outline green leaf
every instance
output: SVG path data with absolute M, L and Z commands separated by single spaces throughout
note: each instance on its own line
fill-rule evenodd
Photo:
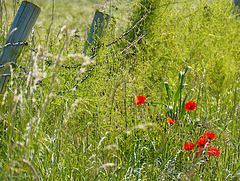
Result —
M 180 120 L 182 118 L 186 111 L 185 108 L 186 101 L 188 96 L 188 95 L 187 93 L 183 101 L 181 109 Z
M 164 83 L 166 90 L 168 98 L 169 103 L 170 101 L 170 93 L 169 86 L 168 82 L 164 82 Z

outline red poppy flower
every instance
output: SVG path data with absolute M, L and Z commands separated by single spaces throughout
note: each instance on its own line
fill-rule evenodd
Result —
M 136 96 L 135 98 L 137 106 L 138 105 L 144 104 L 144 101 L 147 99 L 143 96 Z
M 199 149 L 199 150 L 195 152 L 195 157 L 199 156 L 197 155 L 202 155 L 202 149 Z
M 195 146 L 194 143 L 188 143 L 190 144 L 186 143 L 184 145 L 184 149 L 188 151 L 191 151 L 194 147 Z
M 192 101 L 188 102 L 185 104 L 185 109 L 188 111 L 192 111 L 196 109 L 196 103 Z
M 205 137 L 200 137 L 197 141 L 197 143 L 199 147 L 203 148 L 207 146 L 208 146 L 209 142 L 208 141 Z
M 167 118 L 167 120 L 171 125 L 175 123 L 175 119 L 169 118 Z
M 208 132 L 203 135 L 203 136 L 209 138 L 207 139 L 215 140 L 213 139 L 217 136 L 212 132 L 206 131 Z
M 208 154 L 212 156 L 217 156 L 218 157 L 220 153 L 220 151 L 219 150 L 213 147 L 212 147 L 208 149 Z

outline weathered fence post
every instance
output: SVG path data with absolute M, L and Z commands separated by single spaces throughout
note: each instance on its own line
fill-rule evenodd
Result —
M 239 8 L 235 11 L 232 13 L 237 13 L 238 14 L 240 9 L 240 0 L 234 0 L 234 3 L 235 7 Z M 238 17 L 239 15 L 236 16 Z
M 23 46 L 27 44 L 26 42 L 27 38 L 31 31 L 41 11 L 39 7 L 27 1 L 23 1 L 18 11 L 9 31 L 9 34 L 5 44 L 3 47 L 2 54 L 0 58 L 0 94 L 3 93 L 5 87 L 10 77 L 10 65 L 15 65 L 18 57 L 20 54 L 23 47 Z
M 237 5 L 239 9 L 240 7 L 240 0 L 234 0 L 234 3 L 236 7 Z
M 97 11 L 96 10 L 90 29 L 90 34 L 89 34 L 87 42 L 84 49 L 84 53 L 85 55 L 88 48 L 88 47 L 91 48 L 95 47 L 104 34 L 105 33 L 104 30 L 106 30 L 110 19 L 110 16 L 101 12 Z

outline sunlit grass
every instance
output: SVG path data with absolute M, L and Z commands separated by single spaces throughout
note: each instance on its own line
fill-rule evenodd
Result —
M 240 176 L 239 149 L 240 134 L 239 129 L 239 41 L 239 20 L 232 14 L 234 7 L 227 1 L 186 1 L 180 2 L 164 1 L 149 1 L 154 7 L 152 12 L 136 31 L 137 36 L 145 30 L 148 34 L 124 54 L 118 54 L 135 38 L 131 34 L 108 48 L 103 47 L 98 50 L 98 55 L 92 62 L 81 54 L 95 10 L 92 5 L 106 1 L 73 1 L 55 2 L 54 15 L 52 17 L 52 1 L 32 1 L 42 7 L 42 13 L 39 17 L 29 41 L 30 45 L 26 47 L 18 60 L 18 65 L 25 67 L 25 71 L 18 66 L 15 70 L 6 92 L 0 96 L 0 180 L 12 179 L 17 180 L 33 179 L 46 180 L 209 180 L 238 180 Z M 112 16 L 107 34 L 102 42 L 111 42 L 127 29 L 139 16 L 136 9 L 143 6 L 138 2 L 126 1 L 121 4 L 117 1 L 107 1 L 106 6 L 113 6 L 111 10 Z M 14 14 L 21 2 L 14 4 L 6 2 L 7 8 L 2 20 L 1 26 L 3 33 L 1 39 L 3 43 Z M 194 156 L 197 149 L 197 139 L 208 131 L 214 132 L 216 137 L 198 158 Z M 185 111 L 184 104 L 190 101 L 196 102 L 197 108 L 192 111 Z M 94 63 L 99 63 L 84 83 L 79 83 Z M 218 157 L 208 155 L 208 147 L 215 147 L 221 151 Z M 145 104 L 135 105 L 135 96 L 146 96 Z M 195 143 L 195 148 L 189 152 L 184 149 L 183 145 L 190 142 Z M 81 63 L 83 65 L 69 70 L 61 65 L 73 66 Z M 166 120 L 170 117 L 176 120 L 172 125 Z M 104 12 L 109 13 L 109 7 Z

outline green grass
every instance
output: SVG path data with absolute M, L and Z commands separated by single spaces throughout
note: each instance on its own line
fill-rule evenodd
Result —
M 25 67 L 26 73 L 20 67 L 14 68 L 14 73 L 5 93 L 0 96 L 0 180 L 172 180 L 239 180 L 240 176 L 239 148 L 240 136 L 239 109 L 240 105 L 239 84 L 239 41 L 239 19 L 232 13 L 234 8 L 233 3 L 225 0 L 199 1 L 180 1 L 164 0 L 141 1 L 107 1 L 108 6 L 104 11 L 112 16 L 106 36 L 102 41 L 105 43 L 113 41 L 130 27 L 151 7 L 152 11 L 136 30 L 108 48 L 102 47 L 98 50 L 98 54 L 90 64 L 68 70 L 60 65 L 74 65 L 88 61 L 84 57 L 79 55 L 83 50 L 87 35 L 95 10 L 92 6 L 106 1 L 73 1 L 55 2 L 53 15 L 52 13 L 53 1 L 31 1 L 40 6 L 42 10 L 30 39 L 18 60 L 18 65 Z M 197 146 L 197 139 L 207 131 L 213 131 L 217 136 L 208 147 L 215 147 L 221 151 L 219 157 L 208 156 L 206 147 L 200 157 L 194 157 L 197 147 L 188 153 L 182 146 L 187 142 L 192 142 Z M 4 45 L 8 30 L 21 1 L 3 2 L 3 14 L 1 20 L 1 41 Z M 148 34 L 123 54 L 117 54 L 144 31 Z M 198 104 L 196 110 L 189 112 L 185 111 L 184 106 L 187 101 L 194 101 Z M 137 95 L 144 95 L 148 100 L 142 105 L 134 105 Z M 83 83 L 79 83 L 89 72 L 82 69 L 89 70 L 94 63 L 99 63 Z M 166 122 L 168 117 L 176 118 L 176 122 L 172 126 Z M 79 86 L 70 92 L 75 85 Z M 70 37 L 66 42 L 66 37 Z M 48 62 L 53 62 L 50 66 Z

